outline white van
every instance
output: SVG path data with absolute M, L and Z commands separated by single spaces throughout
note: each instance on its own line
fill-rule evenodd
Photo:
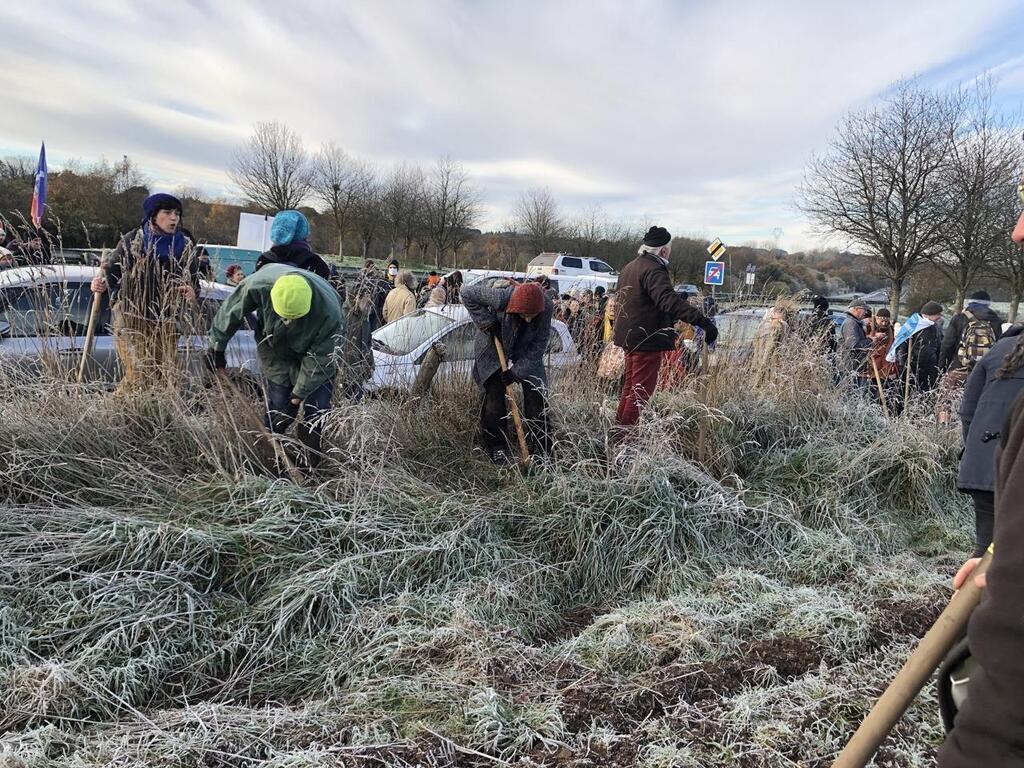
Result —
M 617 272 L 608 264 L 602 260 L 591 258 L 585 258 L 565 253 L 546 252 L 541 254 L 530 261 L 527 267 L 527 274 L 532 276 L 539 275 L 557 276 L 588 275 L 610 277 L 616 276 Z

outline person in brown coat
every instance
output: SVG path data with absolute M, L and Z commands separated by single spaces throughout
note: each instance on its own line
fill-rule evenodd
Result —
M 1023 396 L 1014 403 L 1002 432 L 1000 449 L 996 459 L 994 559 L 986 575 L 979 578 L 979 586 L 986 587 L 981 603 L 972 616 L 968 627 L 968 641 L 975 666 L 971 673 L 966 700 L 957 715 L 953 727 L 939 753 L 938 766 L 942 768 L 976 768 L 980 766 L 1024 766 L 1024 674 L 1024 584 L 1024 400 Z M 959 572 L 953 585 L 958 589 L 971 574 L 979 559 L 971 559 Z
M 703 329 L 706 343 L 712 345 L 718 337 L 717 327 L 704 314 L 675 292 L 667 267 L 671 250 L 671 235 L 664 227 L 652 226 L 645 236 L 637 257 L 623 268 L 617 286 L 618 306 L 614 326 L 614 342 L 625 351 L 625 379 L 616 416 L 616 425 L 628 428 L 636 424 L 641 410 L 655 390 L 662 361 L 666 353 L 675 349 L 675 322 L 681 321 Z

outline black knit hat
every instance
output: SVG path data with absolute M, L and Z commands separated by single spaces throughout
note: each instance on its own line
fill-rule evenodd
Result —
M 985 289 L 981 289 L 974 292 L 969 296 L 970 300 L 987 301 L 991 301 L 990 295 Z
M 920 314 L 923 315 L 938 315 L 942 313 L 943 309 L 942 305 L 934 301 L 928 301 L 921 307 Z
M 664 227 L 652 226 L 645 235 L 643 241 L 643 245 L 651 247 L 660 247 L 668 244 L 671 240 L 671 235 Z

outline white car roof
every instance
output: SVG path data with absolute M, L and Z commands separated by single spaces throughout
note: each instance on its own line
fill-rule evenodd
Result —
M 464 305 L 458 304 L 448 304 L 448 305 L 428 307 L 422 308 L 426 311 L 435 313 L 448 318 L 454 321 L 459 322 L 469 319 L 469 314 Z

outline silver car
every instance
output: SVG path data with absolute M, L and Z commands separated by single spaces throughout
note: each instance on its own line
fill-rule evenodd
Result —
M 60 374 L 77 373 L 83 350 L 92 301 L 91 280 L 100 273 L 98 267 L 79 265 L 45 265 L 10 269 L 0 272 L 0 364 L 12 364 L 31 371 L 48 370 Z M 232 286 L 205 281 L 201 283 L 199 326 L 179 340 L 178 353 L 192 371 L 198 369 L 209 342 L 206 333 L 210 322 L 221 304 L 233 290 Z M 93 353 L 87 369 L 87 380 L 113 382 L 119 377 L 119 367 L 113 338 L 110 333 L 110 311 L 105 301 L 104 308 L 97 324 Z M 241 330 L 233 338 L 227 350 L 229 367 L 242 369 L 254 377 L 260 375 L 254 336 L 251 330 Z
M 371 336 L 375 368 L 372 377 L 364 386 L 367 391 L 410 390 L 429 349 L 436 341 L 444 344 L 446 353 L 437 373 L 437 380 L 453 379 L 468 383 L 475 359 L 474 342 L 477 330 L 464 305 L 446 305 L 419 309 L 376 330 Z M 580 358 L 566 324 L 553 319 L 545 361 L 549 376 L 579 365 Z

